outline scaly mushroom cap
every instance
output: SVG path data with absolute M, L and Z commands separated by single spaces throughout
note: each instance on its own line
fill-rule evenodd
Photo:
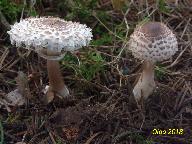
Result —
M 57 60 L 62 58 L 66 51 L 73 51 L 78 49 L 82 47 L 83 46 L 87 46 L 92 38 L 92 36 L 91 29 L 86 26 L 87 25 L 80 24 L 76 22 L 66 21 L 62 19 L 58 18 L 50 17 L 44 17 L 36 18 L 33 17 L 25 19 L 21 20 L 18 24 L 17 22 L 12 26 L 10 31 L 7 32 L 10 36 L 11 44 L 16 44 L 16 48 L 17 47 L 25 46 L 26 49 L 31 49 L 37 52 L 41 56 L 47 59 L 53 60 Z
M 178 49 L 178 45 L 177 40 L 175 36 L 172 32 L 167 26 L 162 23 L 158 22 L 149 22 L 137 27 L 136 29 L 130 37 L 129 44 L 129 48 L 132 52 L 135 57 L 139 59 L 146 60 L 153 62 L 162 61 L 171 58 L 171 56 L 175 54 L 175 53 Z

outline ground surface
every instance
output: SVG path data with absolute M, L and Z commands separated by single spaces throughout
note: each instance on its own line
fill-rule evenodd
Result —
M 0 109 L 0 144 L 9 144 L 23 141 L 30 144 L 62 144 L 66 143 L 105 144 L 115 143 L 122 144 L 142 144 L 167 143 L 171 144 L 180 143 L 185 144 L 192 143 L 192 37 L 192 12 L 190 0 L 176 2 L 173 0 L 168 1 L 160 0 L 157 3 L 152 0 L 144 1 L 141 0 L 131 1 L 125 4 L 113 1 L 113 7 L 110 0 L 102 0 L 98 2 L 81 0 L 67 1 L 58 0 L 52 1 L 46 0 L 38 1 L 33 4 L 28 3 L 24 6 L 22 0 L 13 0 L 12 3 L 7 0 L 3 0 L 0 3 L 1 12 L 0 16 L 1 20 L 0 59 L 0 105 L 2 105 Z M 58 16 L 68 20 L 79 21 L 86 24 L 93 29 L 94 39 L 89 47 L 81 49 L 78 53 L 72 54 L 68 53 L 60 62 L 63 76 L 73 98 L 62 100 L 56 97 L 51 103 L 46 104 L 42 90 L 48 84 L 48 80 L 46 66 L 46 61 L 33 52 L 29 53 L 21 49 L 18 51 L 16 47 L 10 45 L 9 36 L 5 33 L 9 28 L 9 23 L 19 20 L 21 15 L 28 17 L 31 15 L 49 15 Z M 127 50 L 127 42 L 136 25 L 147 20 L 164 22 L 168 27 L 172 29 L 178 38 L 179 50 L 174 56 L 172 60 L 165 61 L 156 65 L 155 76 L 157 88 L 147 101 L 139 108 L 133 99 L 132 90 L 136 80 L 140 73 L 142 62 L 134 58 L 129 50 Z M 23 96 L 28 100 L 23 106 L 9 106 L 10 110 L 1 104 L 7 93 L 11 92 L 19 86 L 26 89 Z M 21 70 L 26 76 L 21 75 L 17 80 L 15 80 Z M 167 134 L 156 134 L 164 131 L 162 130 L 167 130 Z

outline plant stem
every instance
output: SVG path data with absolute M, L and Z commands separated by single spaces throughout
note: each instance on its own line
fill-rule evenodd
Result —
M 133 90 L 133 93 L 136 100 L 139 101 L 141 100 L 141 98 L 147 99 L 149 95 L 151 95 L 154 89 L 155 89 L 154 72 L 154 64 L 152 62 L 146 61 L 145 61 L 143 65 L 143 71 L 138 81 Z
M 49 79 L 50 87 L 52 88 L 53 92 L 54 92 L 59 96 L 64 97 L 69 95 L 69 92 L 65 84 L 64 83 L 61 72 L 60 73 L 60 69 L 59 62 L 55 60 L 47 60 L 47 67 Z

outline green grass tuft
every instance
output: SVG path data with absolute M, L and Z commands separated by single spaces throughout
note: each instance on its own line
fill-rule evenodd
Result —
M 158 3 L 158 7 L 160 11 L 160 12 L 165 13 L 170 13 L 170 9 L 166 6 L 166 4 L 165 0 L 159 0 Z
M 104 65 L 105 61 L 101 54 L 97 52 L 90 51 L 80 56 L 79 61 L 78 63 L 78 58 L 73 55 L 69 53 L 65 55 L 64 59 L 62 60 L 62 64 L 66 67 L 71 69 L 74 70 L 75 74 L 85 79 L 90 81 L 91 80 L 95 77 L 96 73 L 100 72 L 100 71 L 104 70 Z
M 18 5 L 13 2 L 9 0 L 1 0 L 0 3 L 0 9 L 1 11 L 5 16 L 9 22 L 17 21 L 16 20 L 18 15 L 22 10 L 22 5 Z
M 155 69 L 155 78 L 156 76 L 159 80 L 163 80 L 163 78 L 164 78 L 166 73 L 166 69 L 164 67 L 160 66 L 156 66 Z

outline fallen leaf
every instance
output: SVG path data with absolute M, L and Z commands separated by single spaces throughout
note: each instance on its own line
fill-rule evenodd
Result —
M 19 92 L 21 93 L 21 95 L 27 98 L 31 98 L 31 96 L 28 83 L 28 79 L 26 75 L 21 71 L 20 72 L 19 70 L 18 75 L 15 79 L 17 83 Z
M 78 135 L 79 129 L 75 127 L 72 127 L 68 128 L 64 128 L 62 129 L 65 135 L 68 140 L 72 140 L 76 139 Z
M 9 105 L 14 106 L 18 105 L 19 106 L 23 105 L 25 103 L 25 99 L 24 98 L 21 94 L 18 89 L 14 89 L 16 90 L 9 92 L 5 98 L 9 104 Z
M 111 0 L 113 8 L 116 10 L 121 10 L 125 4 L 125 0 Z
M 84 143 L 87 144 L 91 144 L 91 141 L 100 134 L 103 132 L 98 132 L 94 134 Z
M 192 115 L 192 108 L 186 107 L 185 109 L 186 113 L 191 113 Z

